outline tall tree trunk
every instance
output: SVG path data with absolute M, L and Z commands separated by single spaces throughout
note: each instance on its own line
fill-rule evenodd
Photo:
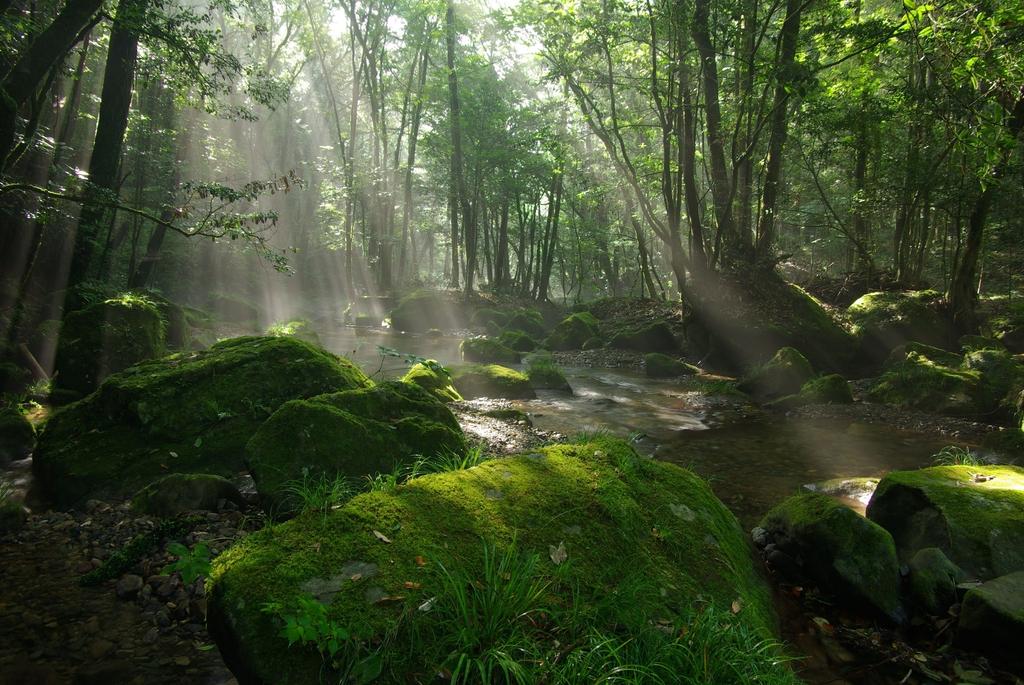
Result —
M 756 250 L 757 259 L 768 261 L 775 242 L 778 228 L 778 202 L 782 171 L 784 147 L 788 136 L 788 105 L 793 84 L 793 72 L 800 28 L 803 0 L 786 0 L 786 15 L 781 30 L 779 56 L 776 66 L 776 84 L 773 103 L 768 153 L 762 198 L 762 205 Z
M 445 18 L 445 27 L 449 106 L 449 123 L 452 148 L 449 196 L 451 219 L 452 259 L 452 287 L 457 289 L 459 285 L 459 213 L 461 209 L 463 229 L 466 233 L 468 246 L 470 229 L 468 225 L 470 217 L 469 201 L 467 196 L 463 168 L 463 157 L 461 127 L 461 105 L 458 90 L 458 80 L 455 65 L 455 53 L 456 35 L 454 23 L 454 5 L 452 0 L 448 0 Z M 466 273 L 466 293 L 472 292 L 472 273 Z M 473 265 L 467 257 L 467 269 L 471 272 Z
M 96 16 L 103 4 L 102 0 L 69 0 L 51 24 L 40 33 L 0 83 L 0 93 L 5 94 L 0 99 L 0 173 L 7 171 L 9 158 L 16 143 L 17 119 L 20 108 L 31 100 L 50 72 L 62 62 L 70 51 L 82 38 L 95 21 Z
M 138 47 L 138 38 L 133 25 L 142 7 L 139 0 L 121 0 L 118 6 L 117 15 L 111 32 L 106 62 L 100 110 L 92 155 L 89 166 L 90 196 L 97 198 L 104 194 L 115 193 L 119 185 L 118 176 L 122 148 L 130 110 Z M 100 205 L 87 203 L 82 208 L 75 240 L 67 287 L 71 289 L 86 279 L 101 229 L 111 221 L 113 211 Z

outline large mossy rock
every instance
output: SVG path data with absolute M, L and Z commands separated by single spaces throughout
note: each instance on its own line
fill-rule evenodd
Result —
M 55 413 L 42 429 L 32 465 L 39 493 L 59 508 L 72 507 L 91 497 L 130 495 L 166 473 L 210 473 L 229 477 L 244 468 L 244 446 L 260 424 L 284 402 L 342 390 L 369 387 L 373 384 L 353 363 L 293 338 L 242 337 L 223 341 L 202 352 L 182 353 L 141 363 L 107 379 L 94 394 Z
M 451 373 L 453 385 L 461 396 L 466 399 L 487 398 L 521 399 L 533 399 L 537 396 L 526 375 L 513 369 L 494 364 L 488 365 L 468 365 L 454 368 Z
M 248 301 L 231 294 L 221 293 L 213 293 L 207 298 L 206 303 L 209 310 L 219 319 L 226 322 L 242 325 L 255 329 L 259 321 L 261 314 L 260 308 Z
M 910 342 L 918 342 L 941 348 L 953 348 L 956 339 L 949 322 L 942 311 L 942 294 L 933 290 L 917 291 L 898 291 L 874 292 L 863 295 L 848 308 L 847 313 L 858 341 L 860 354 L 864 361 L 876 363 L 884 361 L 893 349 Z
M 867 508 L 867 516 L 892 534 L 901 558 L 908 561 L 919 550 L 930 547 L 938 548 L 954 563 L 975 578 L 987 579 L 1024 569 L 1024 469 L 1013 466 L 937 466 L 914 471 L 894 471 L 883 477 Z
M 552 350 L 572 350 L 581 349 L 585 342 L 599 335 L 598 328 L 599 322 L 590 312 L 576 312 L 558 323 L 545 340 L 545 345 Z
M 531 385 L 537 389 L 553 390 L 572 393 L 572 389 L 562 370 L 555 362 L 552 356 L 546 353 L 532 355 L 527 361 L 526 374 Z
M 957 600 L 957 585 L 965 580 L 963 571 L 955 564 L 938 548 L 931 547 L 918 550 L 909 561 L 909 591 L 917 605 L 933 616 L 945 616 L 948 610 Z
M 515 364 L 521 362 L 522 354 L 508 347 L 497 340 L 486 338 L 469 338 L 462 341 L 460 345 L 460 352 L 464 361 L 482 363 Z
M 150 300 L 132 295 L 103 301 L 69 313 L 64 317 L 57 348 L 55 364 L 57 373 L 53 388 L 85 395 L 92 392 L 108 376 L 142 361 L 158 357 L 165 352 L 165 323 L 158 308 Z
M 653 352 L 645 355 L 644 360 L 645 375 L 650 378 L 671 378 L 683 376 L 691 376 L 700 372 L 699 368 L 660 352 Z
M 519 353 L 527 353 L 535 351 L 540 347 L 540 343 L 529 334 L 519 330 L 505 330 L 499 336 L 498 341 L 503 345 Z
M 803 386 L 814 376 L 814 371 L 809 361 L 796 348 L 786 347 L 778 350 L 768 362 L 753 369 L 741 382 L 738 386 L 740 390 L 760 399 L 770 399 L 798 393 Z
M 768 403 L 768 406 L 774 409 L 787 410 L 809 405 L 852 404 L 854 400 L 848 381 L 839 374 L 830 374 L 813 378 L 805 383 L 801 387 L 798 393 L 781 397 Z
M 452 383 L 452 379 L 448 370 L 435 360 L 427 360 L 413 365 L 402 379 L 404 382 L 416 384 L 429 392 L 436 398 L 443 402 L 461 401 L 463 399 Z
M 9 462 L 25 458 L 31 453 L 36 441 L 36 432 L 34 426 L 21 412 L 11 408 L 0 409 L 0 467 L 7 465 Z
M 210 580 L 208 627 L 230 667 L 242 683 L 308 684 L 324 676 L 324 662 L 314 649 L 287 645 L 280 619 L 263 609 L 269 604 L 293 612 L 301 598 L 312 595 L 326 605 L 327 617 L 347 629 L 352 638 L 374 645 L 385 639 L 379 682 L 402 682 L 409 673 L 435 674 L 448 654 L 436 637 L 441 632 L 463 629 L 463 623 L 440 626 L 437 605 L 448 600 L 443 570 L 482 579 L 484 543 L 537 554 L 536 582 L 546 583 L 543 602 L 588 616 L 594 630 L 633 635 L 658 620 L 667 625 L 691 615 L 697 606 L 733 607 L 744 628 L 758 635 L 770 634 L 770 596 L 756 569 L 739 523 L 699 477 L 674 465 L 639 458 L 622 440 L 600 439 L 588 443 L 545 447 L 534 453 L 486 462 L 474 468 L 416 478 L 390 492 L 363 493 L 329 515 L 306 515 L 252 534 L 216 558 Z M 525 682 L 544 682 L 541 662 L 520 660 L 528 675 Z M 642 612 L 635 601 L 615 601 L 616 594 L 644 587 Z M 550 638 L 545 631 L 537 647 L 550 650 Z
M 903 613 L 899 598 L 900 574 L 895 545 L 888 532 L 827 495 L 816 493 L 804 493 L 788 499 L 769 512 L 760 524 L 781 553 L 802 561 L 802 570 L 810 579 L 848 603 L 867 602 L 885 616 L 897 622 L 902 621 Z
M 544 337 L 546 333 L 546 328 L 542 314 L 534 309 L 522 308 L 515 311 L 503 326 L 510 331 L 521 331 L 535 338 L 539 339 Z
M 667 323 L 663 321 L 655 321 L 644 325 L 619 332 L 613 335 L 609 342 L 610 347 L 641 352 L 659 352 L 663 353 L 677 351 L 678 343 Z
M 171 518 L 193 511 L 216 511 L 219 503 L 223 500 L 241 506 L 245 503 L 237 487 L 230 481 L 223 477 L 210 474 L 187 474 L 179 473 L 166 476 L 148 485 L 132 498 L 132 507 L 140 513 L 163 518 Z
M 984 412 L 981 400 L 981 374 L 976 371 L 943 365 L 942 361 L 948 361 L 945 356 L 930 352 L 936 348 L 923 349 L 919 346 L 908 346 L 887 364 L 885 371 L 869 389 L 867 396 L 871 401 L 896 405 L 907 408 L 956 416 L 973 416 Z
M 458 295 L 434 291 L 416 291 L 402 298 L 390 314 L 392 329 L 416 333 L 435 328 L 448 331 L 467 327 L 466 304 L 457 301 Z
M 993 349 L 978 349 L 969 351 L 964 355 L 961 367 L 964 371 L 974 372 L 980 375 L 978 403 L 980 412 L 985 414 L 1000 413 L 1005 417 L 1014 414 L 1017 391 L 1024 389 L 1024 364 L 1005 350 Z
M 346 391 L 286 402 L 259 428 L 246 447 L 247 461 L 264 508 L 275 513 L 294 513 L 302 504 L 291 496 L 290 489 L 325 479 L 329 481 L 340 477 L 357 484 L 378 473 L 388 473 L 418 457 L 430 457 L 442 454 L 464 455 L 465 443 L 460 426 L 451 411 L 427 391 L 415 384 L 394 381 L 367 388 Z
M 688 314 L 685 322 L 688 351 L 708 360 L 709 365 L 740 371 L 765 363 L 781 347 L 795 347 L 818 369 L 828 372 L 844 372 L 855 357 L 856 340 L 818 300 L 799 287 L 784 280 L 776 271 L 753 268 L 739 273 L 708 275 L 690 284 L 692 291 L 687 293 Z
M 1024 642 L 1024 571 L 1019 571 L 987 582 L 966 592 L 961 609 L 957 638 L 962 645 L 979 649 L 1010 667 L 1024 668 L 1024 653 L 1020 650 Z

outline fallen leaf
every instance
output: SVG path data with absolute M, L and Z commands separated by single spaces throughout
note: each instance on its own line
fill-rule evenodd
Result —
M 392 541 L 380 531 L 374 530 L 372 532 L 375 537 L 382 542 L 390 545 Z
M 405 595 L 394 595 L 392 596 L 385 596 L 381 597 L 373 602 L 376 604 L 388 604 L 401 602 L 405 599 Z
M 732 613 L 737 614 L 742 610 L 743 606 L 740 600 L 736 598 L 731 604 L 731 609 Z
M 414 559 L 415 563 L 419 566 L 422 567 L 426 565 L 427 563 L 426 559 L 422 556 L 417 555 Z
M 405 581 L 403 585 L 407 589 L 413 590 L 417 589 L 421 589 L 422 586 L 421 583 L 410 581 Z
M 437 597 L 431 597 L 419 605 L 418 611 L 425 612 L 429 612 L 432 608 L 436 602 Z
M 555 546 L 549 546 L 549 553 L 551 561 L 556 565 L 560 565 L 567 560 L 567 552 L 565 548 L 564 541 L 560 541 L 557 547 Z
M 360 573 L 356 573 L 349 577 L 352 582 L 356 582 L 362 578 L 362 574 Z
M 169 453 L 171 457 L 176 458 L 178 457 L 178 454 L 176 452 L 172 451 L 169 452 Z

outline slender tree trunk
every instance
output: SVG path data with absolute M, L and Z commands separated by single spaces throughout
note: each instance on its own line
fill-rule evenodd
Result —
M 454 23 L 454 5 L 452 0 L 448 0 L 445 18 L 445 26 L 449 105 L 449 121 L 452 150 L 449 195 L 452 242 L 452 287 L 457 289 L 459 285 L 459 213 L 461 208 L 463 229 L 466 233 L 468 245 L 470 228 L 467 224 L 470 214 L 463 170 L 463 158 L 461 128 L 461 105 L 458 90 L 458 81 L 455 63 L 456 33 Z M 467 272 L 466 283 L 466 293 L 472 292 L 472 274 Z M 472 271 L 472 265 L 467 258 L 467 269 Z
M 140 0 L 121 0 L 110 38 L 106 62 L 99 117 L 89 170 L 90 192 L 94 197 L 116 192 L 119 185 L 118 176 L 122 148 L 130 110 L 138 47 L 138 37 L 132 24 L 137 19 L 134 15 L 141 10 Z M 111 221 L 112 211 L 95 204 L 85 204 L 80 215 L 74 246 L 67 287 L 71 289 L 86 279 L 101 229 Z

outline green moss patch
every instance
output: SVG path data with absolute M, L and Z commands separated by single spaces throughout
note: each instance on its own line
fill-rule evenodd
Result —
M 571 393 L 572 389 L 565 376 L 549 353 L 531 355 L 527 362 L 526 374 L 533 388 L 563 391 Z
M 36 431 L 31 422 L 19 411 L 13 408 L 0 409 L 0 465 L 4 465 L 12 461 L 26 458 L 31 452 L 36 442 Z
M 413 365 L 402 379 L 405 383 L 413 383 L 423 388 L 443 402 L 461 401 L 463 398 L 455 388 L 448 370 L 435 360 L 427 360 Z
M 678 344 L 668 324 L 663 321 L 655 321 L 640 326 L 615 333 L 609 341 L 609 346 L 613 348 L 631 350 L 642 352 L 671 352 L 677 350 Z
M 640 459 L 625 442 L 601 439 L 581 444 L 549 446 L 530 454 L 486 462 L 471 469 L 416 478 L 392 491 L 362 494 L 328 516 L 306 515 L 249 536 L 216 558 L 211 576 L 209 622 L 211 632 L 232 668 L 250 679 L 283 684 L 317 682 L 324 664 L 314 648 L 288 647 L 279 618 L 261 609 L 269 603 L 295 611 L 302 597 L 314 596 L 326 606 L 326 614 L 363 647 L 340 656 L 359 660 L 379 649 L 383 682 L 399 682 L 413 674 L 435 674 L 448 655 L 435 639 L 439 631 L 463 629 L 463 624 L 438 625 L 438 607 L 450 600 L 441 567 L 474 578 L 483 578 L 483 542 L 539 555 L 535 570 L 542 588 L 540 601 L 559 614 L 570 611 L 599 630 L 628 635 L 644 632 L 652 623 L 671 626 L 692 615 L 697 604 L 736 608 L 738 622 L 757 635 L 769 636 L 772 624 L 768 591 L 754 567 L 744 535 L 736 520 L 699 477 L 674 465 Z M 551 643 L 551 628 L 535 631 L 541 644 Z M 523 668 L 541 669 L 544 665 L 524 659 Z M 498 575 L 492 582 L 510 581 Z
M 570 350 L 581 349 L 586 341 L 599 335 L 599 322 L 591 313 L 583 311 L 572 314 L 555 326 L 545 341 L 545 345 L 552 350 Z
M 981 650 L 1000 662 L 1016 669 L 1024 667 L 1024 656 L 1021 652 L 1021 646 L 1024 642 L 1024 572 L 1016 572 L 990 581 L 968 591 L 962 604 L 957 639 L 963 645 Z
M 69 508 L 91 497 L 130 495 L 167 473 L 210 473 L 229 477 L 244 468 L 244 446 L 261 423 L 285 401 L 346 389 L 369 387 L 373 384 L 353 363 L 293 338 L 244 337 L 223 341 L 202 352 L 182 353 L 142 363 L 108 378 L 96 393 L 56 412 L 44 426 L 34 457 L 33 468 L 40 493 L 58 507 Z
M 943 312 L 943 299 L 941 294 L 933 290 L 916 291 L 892 291 L 867 293 L 851 304 L 847 312 L 859 344 L 861 354 L 867 361 L 881 362 L 894 349 L 909 342 L 921 342 L 932 346 L 946 348 L 951 347 L 953 338 L 950 325 Z
M 986 579 L 1024 569 L 1024 469 L 1013 466 L 939 466 L 913 471 L 893 471 L 882 479 L 867 508 L 868 517 L 892 533 L 902 559 L 910 559 L 919 549 L 937 547 L 954 563 L 975 577 Z
M 464 361 L 471 362 L 512 364 L 519 363 L 522 357 L 521 353 L 507 347 L 499 341 L 488 338 L 470 338 L 462 341 L 460 345 L 460 352 Z
M 265 508 L 276 513 L 292 513 L 302 504 L 289 497 L 290 489 L 304 481 L 340 477 L 359 484 L 368 476 L 389 472 L 419 456 L 429 457 L 441 454 L 465 454 L 465 442 L 458 422 L 447 407 L 418 385 L 394 381 L 367 388 L 346 391 L 286 402 L 259 428 L 246 447 L 247 461 Z
M 483 397 L 513 399 L 533 399 L 537 397 L 526 375 L 513 369 L 494 364 L 487 365 L 470 365 L 457 367 L 452 370 L 452 382 L 457 391 L 466 399 L 473 399 Z
M 165 323 L 158 308 L 149 300 L 140 296 L 126 295 L 99 302 L 69 313 L 64 317 L 57 349 L 55 364 L 57 372 L 54 382 L 54 388 L 85 394 L 92 392 L 106 377 L 141 361 L 154 358 L 163 354 L 165 346 Z
M 499 337 L 499 342 L 503 345 L 517 352 L 526 353 L 535 351 L 541 344 L 529 334 L 519 330 L 505 330 Z
M 930 359 L 925 352 L 907 351 L 903 360 L 889 365 L 883 375 L 869 388 L 868 397 L 871 401 L 886 403 L 931 412 L 960 416 L 971 416 L 979 413 L 980 376 L 978 372 L 945 366 Z
M 739 384 L 739 389 L 760 399 L 769 399 L 797 393 L 805 383 L 813 377 L 814 371 L 809 361 L 796 348 L 786 347 L 778 350 L 768 362 L 753 369 Z
M 309 321 L 304 319 L 295 319 L 276 323 L 267 329 L 266 335 L 274 337 L 293 337 L 310 343 L 314 345 L 321 346 L 321 341 L 319 336 Z
M 774 540 L 778 548 L 793 558 L 802 559 L 803 569 L 811 579 L 848 602 L 866 601 L 884 615 L 894 619 L 900 618 L 902 611 L 899 601 L 900 575 L 895 546 L 888 532 L 827 495 L 816 493 L 805 493 L 787 499 L 767 514 L 760 524 Z
M 240 506 L 245 504 L 237 488 L 225 478 L 209 474 L 171 474 L 160 479 L 142 489 L 132 500 L 132 505 L 135 510 L 143 514 L 165 518 L 172 518 L 193 511 L 216 511 L 220 500 L 229 501 Z

